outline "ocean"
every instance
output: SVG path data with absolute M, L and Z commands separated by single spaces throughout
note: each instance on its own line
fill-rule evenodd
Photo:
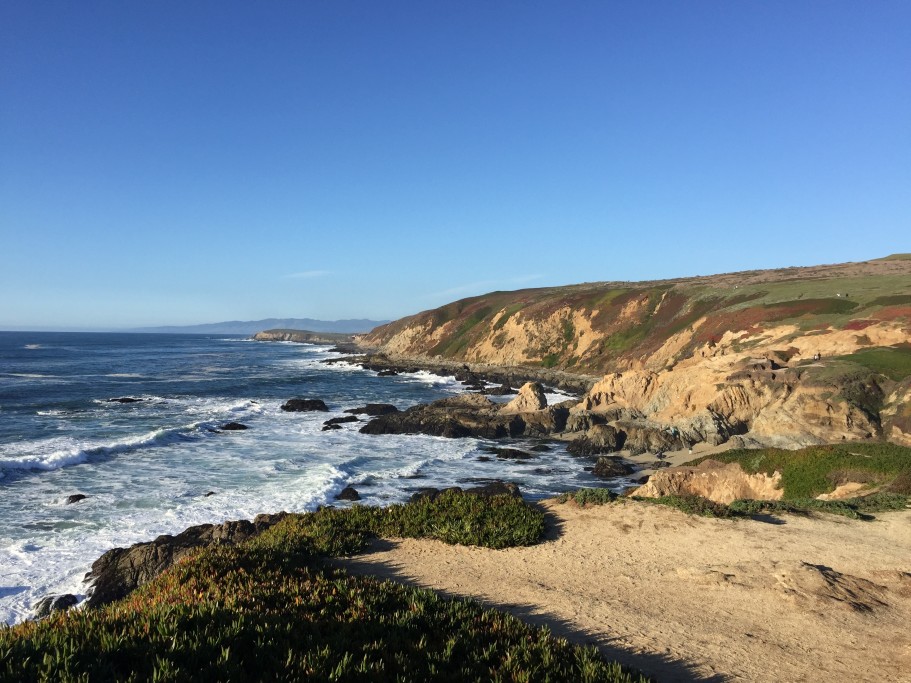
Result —
M 327 365 L 324 360 L 343 357 L 326 346 L 254 341 L 234 336 L 0 332 L 0 621 L 11 624 L 29 617 L 36 602 L 47 595 L 70 593 L 85 597 L 84 576 L 93 561 L 107 550 L 179 532 L 191 525 L 253 518 L 256 514 L 282 511 L 305 512 L 336 501 L 335 497 L 345 486 L 354 486 L 368 506 L 404 502 L 420 487 L 472 486 L 495 478 L 519 484 L 526 499 L 539 499 L 582 486 L 604 486 L 585 469 L 586 461 L 569 455 L 560 444 L 528 461 L 478 460 L 491 441 L 420 436 L 362 435 L 357 431 L 364 422 L 342 424 L 340 430 L 322 431 L 323 421 L 365 403 L 391 403 L 402 409 L 462 392 L 463 386 L 453 378 L 421 373 L 384 377 L 347 363 Z M 293 397 L 323 399 L 330 412 L 285 413 L 279 405 Z M 246 431 L 222 431 L 218 428 L 231 420 L 249 426 Z M 568 396 L 554 391 L 548 400 L 564 400 Z M 86 497 L 71 504 L 67 499 L 78 494 Z M 130 397 L 137 402 L 110 401 Z

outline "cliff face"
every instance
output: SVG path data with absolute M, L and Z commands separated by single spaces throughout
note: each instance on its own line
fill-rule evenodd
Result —
M 893 258 L 861 263 L 765 271 L 646 283 L 608 283 L 512 292 L 499 292 L 454 303 L 382 326 L 362 340 L 392 356 L 551 368 L 603 377 L 573 411 L 680 432 L 687 440 L 721 442 L 740 434 L 758 444 L 792 447 L 829 441 L 883 437 L 907 444 L 911 439 L 911 258 Z

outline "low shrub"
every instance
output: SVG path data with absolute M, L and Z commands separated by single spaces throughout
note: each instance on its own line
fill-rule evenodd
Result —
M 560 495 L 557 499 L 559 503 L 565 503 L 572 501 L 581 506 L 590 505 L 600 505 L 610 503 L 617 499 L 618 495 L 610 490 L 605 488 L 582 488 L 574 491 L 566 492 Z

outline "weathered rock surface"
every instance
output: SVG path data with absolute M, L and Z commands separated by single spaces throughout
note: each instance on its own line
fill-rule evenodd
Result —
M 604 478 L 611 478 L 627 476 L 631 474 L 635 471 L 633 467 L 624 462 L 619 457 L 603 456 L 599 456 L 596 462 L 592 473 L 596 476 Z
M 500 409 L 501 414 L 515 414 L 539 411 L 547 407 L 547 400 L 543 388 L 540 383 L 534 382 L 529 382 L 522 386 L 515 397 Z
M 762 473 L 746 474 L 738 463 L 723 464 L 713 460 L 707 460 L 694 467 L 685 466 L 662 469 L 651 476 L 646 484 L 634 491 L 633 495 L 645 497 L 660 497 L 670 495 L 697 495 L 721 503 L 727 504 L 739 499 L 772 500 L 780 500 L 783 494 L 781 486 L 781 474 L 777 472 L 770 476 Z
M 377 416 L 359 431 L 366 434 L 425 434 L 452 438 L 471 437 L 495 439 L 520 436 L 543 436 L 562 430 L 569 412 L 568 407 L 562 405 L 520 414 L 504 413 L 484 395 L 468 393 L 427 404 L 415 406 L 404 411 Z
M 98 607 L 119 599 L 151 580 L 178 560 L 199 548 L 214 545 L 235 545 L 250 539 L 284 518 L 285 512 L 272 515 L 259 515 L 251 522 L 246 520 L 225 522 L 219 525 L 208 524 L 191 527 L 175 536 L 163 535 L 150 542 L 136 544 L 127 548 L 116 548 L 108 551 L 94 562 L 86 580 L 92 582 L 87 607 Z
M 328 408 L 322 399 L 308 399 L 296 398 L 289 400 L 281 406 L 281 410 L 289 412 L 298 412 L 317 411 L 328 412 Z

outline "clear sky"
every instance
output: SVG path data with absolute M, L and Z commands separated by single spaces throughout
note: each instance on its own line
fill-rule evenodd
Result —
M 911 249 L 911 2 L 901 1 L 614 2 L 325 0 L 256 2 L 163 0 L 153 2 L 4 0 L 0 5 L 0 329 L 184 324 L 265 317 L 394 318 L 488 291 L 605 280 L 638 280 L 774 267 L 864 260 Z

